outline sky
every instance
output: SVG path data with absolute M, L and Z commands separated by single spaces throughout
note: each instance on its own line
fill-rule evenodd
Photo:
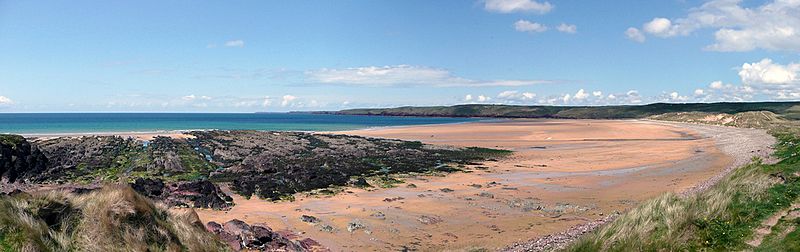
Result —
M 270 112 L 347 109 L 352 108 L 468 104 L 472 103 L 534 105 L 594 105 L 736 101 L 768 101 L 800 99 L 800 0 L 673 0 L 653 1 L 507 0 L 301 1 L 0 1 L 0 112 Z

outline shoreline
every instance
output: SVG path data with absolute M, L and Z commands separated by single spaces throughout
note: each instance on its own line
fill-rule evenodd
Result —
M 203 221 L 225 221 L 236 218 L 251 223 L 263 223 L 278 230 L 304 234 L 335 250 L 393 250 L 408 246 L 423 250 L 456 250 L 475 245 L 490 249 L 501 249 L 512 244 L 551 234 L 555 234 L 601 217 L 607 218 L 617 211 L 622 212 L 638 203 L 668 191 L 678 191 L 691 187 L 701 180 L 712 177 L 734 161 L 718 150 L 709 138 L 687 139 L 683 133 L 696 131 L 674 126 L 657 125 L 639 120 L 593 120 L 517 119 L 500 123 L 484 122 L 445 126 L 390 127 L 381 129 L 334 132 L 340 134 L 419 141 L 429 144 L 480 147 L 518 150 L 509 158 L 466 167 L 469 172 L 449 174 L 443 177 L 408 176 L 403 178 L 404 183 L 393 188 L 372 190 L 349 188 L 343 193 L 331 196 L 295 195 L 295 202 L 268 202 L 255 199 L 248 200 L 234 196 L 235 206 L 228 212 L 197 210 Z M 338 231 L 324 232 L 318 227 L 301 221 L 301 215 L 315 216 Z M 342 232 L 352 220 L 359 220 L 369 229 L 364 232 Z
M 387 129 L 413 127 L 436 126 L 457 125 L 462 124 L 499 122 L 517 120 L 530 120 L 522 118 L 520 119 L 512 118 L 488 118 L 472 121 L 455 122 L 443 123 L 417 124 L 378 126 L 371 126 L 331 130 L 269 130 L 247 129 L 188 129 L 166 130 L 140 131 L 135 131 L 81 132 L 70 132 L 62 133 L 58 132 L 52 133 L 19 133 L 5 132 L 0 134 L 20 135 L 26 138 L 47 138 L 70 137 L 103 136 L 117 136 L 126 137 L 149 136 L 159 136 L 184 135 L 188 132 L 199 131 L 215 131 L 242 130 L 265 131 L 288 132 L 300 132 L 318 134 L 335 134 L 339 132 L 360 131 L 374 131 Z
M 715 175 L 690 187 L 676 192 L 682 197 L 686 197 L 700 193 L 715 185 L 726 176 L 735 170 L 748 164 L 753 157 L 759 157 L 766 163 L 773 163 L 777 161 L 770 155 L 775 151 L 770 144 L 776 142 L 774 138 L 767 134 L 765 130 L 731 127 L 722 125 L 718 125 L 652 120 L 639 120 L 639 121 L 663 125 L 676 126 L 697 131 L 705 137 L 714 139 L 715 145 L 726 155 L 734 159 L 729 165 Z M 572 226 L 561 232 L 537 237 L 527 241 L 514 243 L 503 249 L 504 252 L 531 251 L 549 251 L 562 249 L 578 239 L 585 234 L 592 232 L 611 222 L 624 213 L 620 213 L 593 220 L 583 224 Z M 739 139 L 733 139 L 726 135 L 714 134 L 714 132 L 701 132 L 709 129 L 717 128 L 741 133 L 747 131 L 755 132 L 760 131 L 767 136 L 760 142 L 747 141 L 745 147 L 738 146 Z M 766 146 L 766 151 L 751 151 L 755 148 L 762 148 Z

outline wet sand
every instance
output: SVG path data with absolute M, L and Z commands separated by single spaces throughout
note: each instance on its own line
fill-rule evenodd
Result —
M 337 133 L 421 141 L 432 144 L 497 148 L 516 151 L 508 158 L 468 167 L 469 172 L 459 172 L 440 177 L 424 176 L 403 178 L 406 183 L 394 188 L 366 190 L 351 188 L 334 196 L 309 196 L 298 194 L 294 202 L 271 202 L 255 199 L 246 200 L 233 194 L 236 205 L 230 211 L 197 210 L 201 220 L 223 222 L 236 218 L 251 223 L 263 223 L 277 230 L 287 230 L 316 240 L 335 251 L 382 251 L 409 248 L 424 250 L 458 250 L 475 247 L 498 249 L 515 242 L 561 231 L 573 226 L 633 207 L 641 201 L 669 191 L 680 192 L 710 178 L 731 164 L 733 159 L 719 150 L 714 140 L 693 129 L 667 124 L 642 121 L 564 120 L 510 120 L 506 121 L 387 128 L 342 132 Z M 349 233 L 346 226 L 355 219 L 366 227 Z M 321 223 L 311 224 L 300 221 L 302 214 L 320 218 Z M 328 225 L 335 230 L 321 230 Z

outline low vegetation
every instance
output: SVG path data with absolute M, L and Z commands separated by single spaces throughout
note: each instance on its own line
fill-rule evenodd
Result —
M 207 232 L 194 211 L 170 212 L 164 207 L 155 204 L 126 186 L 108 186 L 102 189 L 80 195 L 61 191 L 55 191 L 39 194 L 18 193 L 11 196 L 6 195 L 0 196 L 0 250 L 7 251 L 228 251 L 227 247 L 212 234 Z
M 623 119 L 644 118 L 655 115 L 679 112 L 690 112 L 723 113 L 732 114 L 750 111 L 768 111 L 790 119 L 800 119 L 800 102 L 763 102 L 727 103 L 693 103 L 679 104 L 659 103 L 643 105 L 595 106 L 525 106 L 503 105 L 485 105 L 477 104 L 446 106 L 386 108 L 380 109 L 354 109 L 335 112 L 319 112 L 326 113 L 357 115 L 417 116 L 471 117 L 535 118 L 595 119 Z
M 771 132 L 778 137 L 775 155 L 782 160 L 775 164 L 766 164 L 756 159 L 749 165 L 737 169 L 711 188 L 697 194 L 684 197 L 670 193 L 648 201 L 622 215 L 614 221 L 583 237 L 565 250 L 570 251 L 691 251 L 705 250 L 726 251 L 734 250 L 793 251 L 800 243 L 800 232 L 796 228 L 800 222 L 795 220 L 781 221 L 776 225 L 766 228 L 773 231 L 763 242 L 747 242 L 757 238 L 756 230 L 763 227 L 762 222 L 790 209 L 800 195 L 800 138 L 796 133 L 780 131 L 781 127 L 770 127 Z

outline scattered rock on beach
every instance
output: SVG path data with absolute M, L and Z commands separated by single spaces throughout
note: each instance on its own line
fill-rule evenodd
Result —
M 317 217 L 308 215 L 302 215 L 300 218 L 301 221 L 313 224 L 319 223 L 321 221 Z
M 254 250 L 263 251 L 328 251 L 322 246 L 317 242 L 309 238 L 306 238 L 299 241 L 293 241 L 296 237 L 280 232 L 276 232 L 268 227 L 260 225 L 250 225 L 240 220 L 235 219 L 222 224 L 212 222 L 206 223 L 206 229 L 210 232 L 216 234 L 222 241 L 226 243 L 235 251 L 250 251 Z
M 365 229 L 366 227 L 359 219 L 355 219 L 348 223 L 347 229 L 351 234 L 353 232 L 360 229 Z
M 436 216 L 433 216 L 423 215 L 417 218 L 418 221 L 426 225 L 430 225 L 439 223 L 443 221 L 440 217 Z

